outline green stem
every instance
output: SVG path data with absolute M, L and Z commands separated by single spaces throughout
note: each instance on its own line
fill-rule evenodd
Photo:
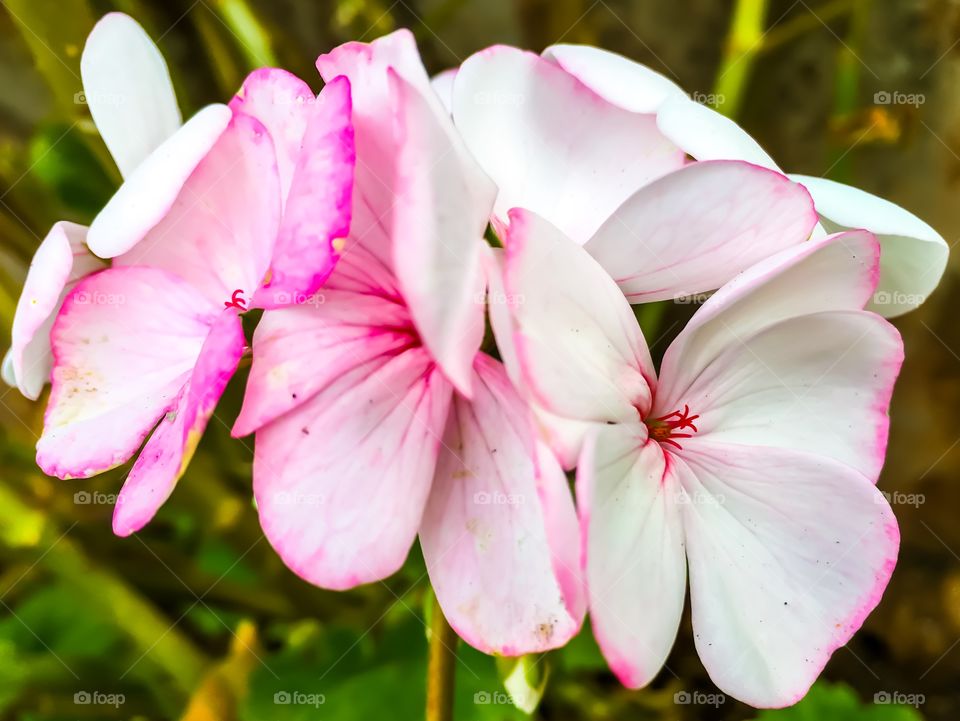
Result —
M 769 0 L 737 0 L 732 19 L 722 63 L 715 86 L 718 108 L 727 117 L 735 118 L 739 113 L 740 107 L 751 71 L 758 54 L 763 48 L 764 32 Z
M 457 646 L 459 639 L 445 618 L 438 602 L 434 598 L 428 637 L 429 647 L 427 683 L 426 721 L 453 721 L 455 672 L 457 660 Z

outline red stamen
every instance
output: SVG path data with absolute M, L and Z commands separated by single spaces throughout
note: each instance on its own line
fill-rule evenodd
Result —
M 675 432 L 688 429 L 695 433 L 699 430 L 693 422 L 701 416 L 697 415 L 690 415 L 689 406 L 685 405 L 683 411 L 676 411 L 661 417 L 647 420 L 646 423 L 651 437 L 662 444 L 668 444 L 682 450 L 682 446 L 673 439 L 682 438 L 691 438 L 693 434 L 689 433 Z
M 247 311 L 246 307 L 242 289 L 236 289 L 233 293 L 230 301 L 224 303 L 225 308 L 236 308 L 241 311 Z

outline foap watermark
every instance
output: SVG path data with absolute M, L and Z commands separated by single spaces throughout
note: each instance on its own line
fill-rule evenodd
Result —
M 489 305 L 501 305 L 511 307 L 515 307 L 525 304 L 525 294 L 520 294 L 508 293 L 491 289 L 488 293 L 481 292 L 474 295 L 474 302 L 477 304 L 489 303 Z
M 107 293 L 97 291 L 93 292 L 85 290 L 78 290 L 73 297 L 73 302 L 78 305 L 113 306 L 122 306 L 126 304 L 126 298 L 125 294 Z
M 307 693 L 299 691 L 279 691 L 274 694 L 273 701 L 275 705 L 285 705 L 310 706 L 317 708 L 324 704 L 326 700 L 324 694 L 314 693 Z
M 475 105 L 509 107 L 516 107 L 525 104 L 525 96 L 519 93 L 497 92 L 488 92 L 478 92 L 474 94 L 473 101 Z
M 325 501 L 325 497 L 321 494 L 290 492 L 282 491 L 273 495 L 274 504 L 278 506 L 301 506 L 314 507 L 323 505 Z
M 726 696 L 721 693 L 706 693 L 698 691 L 688 691 L 685 690 L 674 693 L 674 703 L 677 705 L 688 705 L 711 706 L 717 709 L 726 702 Z
M 91 492 L 86 490 L 76 492 L 73 497 L 75 505 L 108 505 L 112 506 L 117 504 L 118 498 L 118 494 L 106 493 L 95 491 Z
M 917 508 L 925 503 L 925 495 L 921 493 L 905 493 L 898 491 L 889 492 L 887 491 L 881 491 L 883 498 L 892 506 L 910 506 Z M 882 503 L 879 497 L 875 497 L 875 503 L 879 504 Z
M 891 91 L 883 90 L 875 93 L 874 98 L 874 104 L 880 106 L 910 106 L 918 108 L 926 102 L 925 95 L 917 93 L 905 93 L 898 91 Z
M 906 693 L 899 691 L 882 691 L 874 694 L 873 702 L 877 705 L 895 705 L 910 706 L 916 709 L 925 704 L 925 695 L 917 693 Z
M 721 106 L 726 103 L 726 98 L 724 94 L 716 93 L 706 93 L 695 91 L 690 94 L 690 99 L 694 102 L 707 106 L 716 108 Z
M 701 304 L 711 297 L 712 293 L 680 293 L 675 295 L 674 296 L 673 301 L 677 304 Z
M 120 107 L 126 103 L 126 99 L 125 95 L 118 93 L 88 93 L 84 91 L 80 91 L 74 94 L 73 98 L 76 105 L 88 105 L 92 102 L 100 106 L 107 106 Z
M 888 306 L 895 305 L 900 306 L 904 305 L 911 306 L 920 306 L 927 298 L 922 294 L 914 294 L 897 291 L 877 291 L 873 297 L 873 304 L 877 306 Z
M 274 297 L 277 304 L 284 305 L 308 305 L 316 307 L 325 304 L 326 300 L 324 293 L 313 293 L 309 294 L 299 293 L 292 293 L 284 291 L 277 291 Z
M 706 506 L 722 506 L 726 503 L 724 494 L 714 494 L 708 493 L 698 490 L 692 493 L 683 490 L 674 493 L 674 501 L 679 505 Z
M 120 693 L 106 693 L 98 691 L 79 691 L 74 694 L 73 701 L 75 705 L 94 706 L 110 706 L 117 709 L 125 703 L 125 695 Z
M 519 505 L 525 502 L 524 494 L 518 494 L 498 492 L 481 492 L 474 493 L 473 500 L 476 505 Z
M 516 697 L 503 691 L 479 691 L 474 694 L 474 705 L 512 705 L 522 709 L 525 705 L 525 699 L 521 697 Z

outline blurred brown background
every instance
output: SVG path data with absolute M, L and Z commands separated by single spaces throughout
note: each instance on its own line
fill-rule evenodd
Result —
M 950 0 L 255 0 L 0 0 L 0 319 L 8 331 L 29 258 L 50 225 L 60 217 L 88 223 L 119 179 L 80 101 L 79 54 L 94 20 L 109 10 L 127 11 L 145 26 L 168 60 L 184 114 L 231 96 L 251 67 L 280 64 L 318 86 L 313 58 L 342 41 L 375 37 L 401 26 L 412 28 L 431 72 L 455 65 L 483 46 L 503 42 L 538 50 L 557 41 L 594 43 L 647 63 L 694 93 L 715 96 L 719 110 L 735 117 L 791 172 L 830 176 L 889 198 L 923 217 L 953 245 L 960 239 L 960 2 Z M 262 539 L 249 498 L 250 447 L 227 438 L 244 380 L 238 377 L 227 394 L 190 470 L 156 521 L 137 537 L 121 540 L 110 535 L 111 497 L 123 479 L 122 469 L 91 481 L 61 482 L 41 476 L 32 461 L 43 405 L 28 403 L 13 390 L 0 392 L 0 718 L 31 720 L 109 718 L 245 720 L 419 718 L 423 700 L 425 579 L 417 551 L 401 575 L 345 595 L 313 590 L 286 570 Z M 893 403 L 892 440 L 881 488 L 889 493 L 902 527 L 901 560 L 885 598 L 849 647 L 838 651 L 811 695 L 795 709 L 761 714 L 727 698 L 713 705 L 677 703 L 677 692 L 716 694 L 694 653 L 687 621 L 665 671 L 648 691 L 626 692 L 609 676 L 586 632 L 563 651 L 534 661 L 536 673 L 551 672 L 537 716 L 544 719 L 733 719 L 944 720 L 960 719 L 960 339 L 956 256 L 938 292 L 919 310 L 895 322 L 905 337 L 907 360 Z M 475 695 L 502 691 L 495 662 L 461 646 L 457 720 L 524 718 L 513 707 Z M 323 704 L 283 703 L 282 693 L 323 694 Z M 883 92 L 917 95 L 915 105 L 876 103 Z

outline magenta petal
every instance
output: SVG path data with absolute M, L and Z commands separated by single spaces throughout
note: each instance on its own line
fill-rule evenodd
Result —
M 460 636 L 483 652 L 513 656 L 544 651 L 564 645 L 579 630 L 585 611 L 585 593 L 580 570 L 576 515 L 564 474 L 548 452 L 536 459 L 536 445 L 526 409 L 499 363 L 482 354 L 476 357 L 473 401 L 457 395 L 451 408 L 432 490 L 419 535 L 427 567 L 444 614 Z
M 293 172 L 292 180 L 267 280 L 254 296 L 252 305 L 269 308 L 312 301 L 311 296 L 331 273 L 350 228 L 355 155 L 349 80 L 341 76 L 328 83 L 309 109 L 308 122 Z
M 113 530 L 117 535 L 126 536 L 141 529 L 152 517 L 169 496 L 186 468 L 220 397 L 238 365 L 245 343 L 242 326 L 236 312 L 225 309 L 214 323 L 202 347 L 191 376 L 180 392 L 173 407 L 165 416 L 146 444 L 128 476 L 118 497 L 113 520 Z
M 230 109 L 254 117 L 264 125 L 273 140 L 276 151 L 282 197 L 287 197 L 296 165 L 300 156 L 303 140 L 316 98 L 310 87 L 295 75 L 285 70 L 267 67 L 254 70 L 246 78 L 241 89 L 230 102 Z
M 392 70 L 422 93 L 438 114 L 445 114 L 442 103 L 430 87 L 430 81 L 419 55 L 413 35 L 407 30 L 399 30 L 370 43 L 348 42 L 317 58 L 317 67 L 326 83 L 341 75 L 350 79 L 357 160 L 350 236 L 345 247 L 346 254 L 351 253 L 354 246 L 363 246 L 392 269 L 393 250 L 392 219 L 398 192 L 397 184 L 399 139 L 398 130 L 398 98 L 391 88 L 388 69 Z

